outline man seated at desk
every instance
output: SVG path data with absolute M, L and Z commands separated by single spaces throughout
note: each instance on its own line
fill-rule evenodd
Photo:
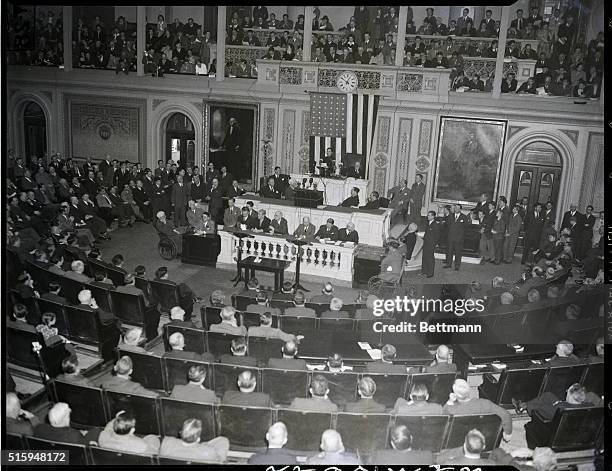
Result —
M 277 181 L 273 178 L 271 176 L 268 180 L 267 185 L 263 186 L 260 190 L 260 195 L 265 198 L 269 198 L 280 199 L 281 197 L 281 191 L 275 186 Z M 279 184 L 280 186 L 280 179 Z
M 340 205 L 340 206 L 345 207 L 359 207 L 359 188 L 355 187 L 354 186 L 351 190 L 351 196 L 345 199 Z
M 373 191 L 368 198 L 366 205 L 362 206 L 360 206 L 360 208 L 365 209 L 379 209 L 380 207 L 379 193 L 375 191 Z
M 346 169 L 346 177 L 349 178 L 363 179 L 365 178 L 365 174 L 364 170 L 361 166 L 361 160 L 360 162 L 359 160 L 355 162 L 354 166 Z
M 352 242 L 355 244 L 359 244 L 359 235 L 355 229 L 355 225 L 351 222 L 348 222 L 346 228 L 338 230 L 338 240 L 345 242 Z
M 194 227 L 196 235 L 213 234 L 217 233 L 216 232 L 216 226 L 215 221 L 211 220 L 208 212 L 203 212 L 199 220 L 197 220 Z
M 276 211 L 274 215 L 274 219 L 270 223 L 269 229 L 271 234 L 283 235 L 287 235 L 289 233 L 288 228 L 288 224 L 281 211 Z
M 270 225 L 271 221 L 266 215 L 266 210 L 260 209 L 258 212 L 258 216 L 255 222 L 255 227 L 252 229 L 257 232 L 268 232 Z
M 338 230 L 337 226 L 335 226 L 333 218 L 328 218 L 325 225 L 320 226 L 320 227 L 315 235 L 315 238 L 322 239 L 329 239 L 334 241 L 338 241 Z
M 301 239 L 310 240 L 314 239 L 315 235 L 316 228 L 315 228 L 314 224 L 310 223 L 310 219 L 308 217 L 304 217 L 301 224 L 297 227 L 293 234 L 296 238 Z
M 250 230 L 256 227 L 258 222 L 257 218 L 251 215 L 250 209 L 248 206 L 244 206 L 241 211 L 241 215 L 236 226 L 242 230 Z
M 233 228 L 237 227 L 241 216 L 241 212 L 240 208 L 235 205 L 235 200 L 232 196 L 228 200 L 228 207 L 225 211 L 223 220 L 225 228 Z

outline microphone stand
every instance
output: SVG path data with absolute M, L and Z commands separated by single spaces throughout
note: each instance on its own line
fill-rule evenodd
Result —
M 300 275 L 301 257 L 302 259 L 301 251 L 301 247 L 305 245 L 310 245 L 309 241 L 292 238 L 287 238 L 286 240 L 291 243 L 297 246 L 296 262 L 296 266 L 295 279 L 293 287 L 294 290 L 299 290 L 303 291 L 308 292 L 311 291 L 307 289 L 300 284 Z
M 242 232 L 237 232 L 233 235 L 239 239 L 238 245 L 237 262 L 237 274 L 233 279 L 229 280 L 235 282 L 233 286 L 237 286 L 241 281 L 245 282 L 246 281 L 242 274 L 242 271 L 240 267 L 240 263 L 242 258 L 242 244 L 244 238 L 250 238 L 254 237 L 250 234 Z

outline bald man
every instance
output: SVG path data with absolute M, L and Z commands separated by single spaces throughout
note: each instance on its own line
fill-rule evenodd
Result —
M 452 373 L 457 371 L 457 368 L 455 364 L 449 362 L 450 355 L 450 351 L 448 347 L 444 345 L 440 345 L 437 349 L 434 361 L 430 365 L 425 367 L 423 371 L 425 373 Z
M 315 237 L 316 227 L 310 221 L 309 217 L 304 217 L 301 224 L 296 228 L 293 234 L 296 238 L 301 239 L 308 240 L 312 241 Z
M 307 459 L 307 464 L 322 465 L 358 465 L 359 463 L 358 457 L 354 454 L 349 452 L 346 452 L 343 444 L 341 435 L 335 430 L 329 429 L 322 432 L 321 443 L 321 452 Z
M 282 448 L 287 444 L 288 436 L 286 425 L 282 422 L 277 422 L 270 426 L 266 434 L 266 440 L 269 446 L 265 452 L 254 454 L 249 459 L 247 463 L 257 465 L 282 465 L 297 464 L 296 457 L 296 453 Z
M 32 435 L 34 427 L 40 424 L 40 420 L 35 415 L 28 411 L 21 408 L 21 405 L 19 399 L 15 393 L 6 393 L 5 416 L 6 432 L 11 433 L 25 435 Z
M 266 407 L 270 407 L 272 404 L 270 397 L 267 393 L 255 392 L 257 380 L 253 372 L 249 370 L 245 370 L 239 374 L 237 382 L 239 391 L 225 391 L 222 401 L 223 404 L 245 406 Z
M 359 236 L 355 228 L 355 226 L 352 222 L 348 222 L 346 228 L 338 230 L 338 240 L 342 242 L 352 242 L 355 244 L 359 244 Z
M 70 426 L 71 410 L 69 404 L 62 402 L 58 402 L 48 411 L 48 423 L 43 423 L 37 426 L 34 430 L 35 437 L 58 442 L 80 444 L 86 445 L 91 441 L 97 441 L 100 430 L 82 431 L 75 429 Z
M 505 440 L 509 440 L 512 433 L 512 420 L 507 410 L 495 404 L 488 399 L 478 398 L 472 398 L 470 388 L 466 380 L 462 379 L 456 379 L 452 387 L 452 391 L 449 395 L 449 399 L 443 409 L 443 414 L 454 415 L 468 415 L 472 414 L 476 415 L 493 414 L 498 415 L 502 422 L 503 432 Z

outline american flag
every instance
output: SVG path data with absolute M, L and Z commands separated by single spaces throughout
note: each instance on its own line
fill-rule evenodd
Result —
M 374 134 L 379 100 L 379 95 L 358 94 L 316 93 L 311 93 L 310 98 L 311 133 L 310 140 L 310 162 L 318 162 L 325 154 L 325 150 L 331 148 L 335 156 L 336 168 L 338 168 L 338 164 L 347 153 L 365 157 L 365 166 L 366 170 Z

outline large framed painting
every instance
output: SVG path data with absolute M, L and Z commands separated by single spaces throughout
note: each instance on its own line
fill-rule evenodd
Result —
M 255 179 L 257 147 L 258 117 L 257 105 L 217 103 L 204 102 L 204 135 L 208 141 L 204 144 L 206 166 L 209 162 L 215 163 L 215 169 L 220 169 L 224 165 L 239 183 L 251 185 Z
M 489 120 L 443 116 L 441 118 L 435 177 L 433 188 L 433 201 L 443 203 L 459 203 L 469 205 L 476 204 L 481 194 L 486 193 L 491 198 L 495 198 L 497 190 L 506 133 L 507 121 L 499 120 Z

